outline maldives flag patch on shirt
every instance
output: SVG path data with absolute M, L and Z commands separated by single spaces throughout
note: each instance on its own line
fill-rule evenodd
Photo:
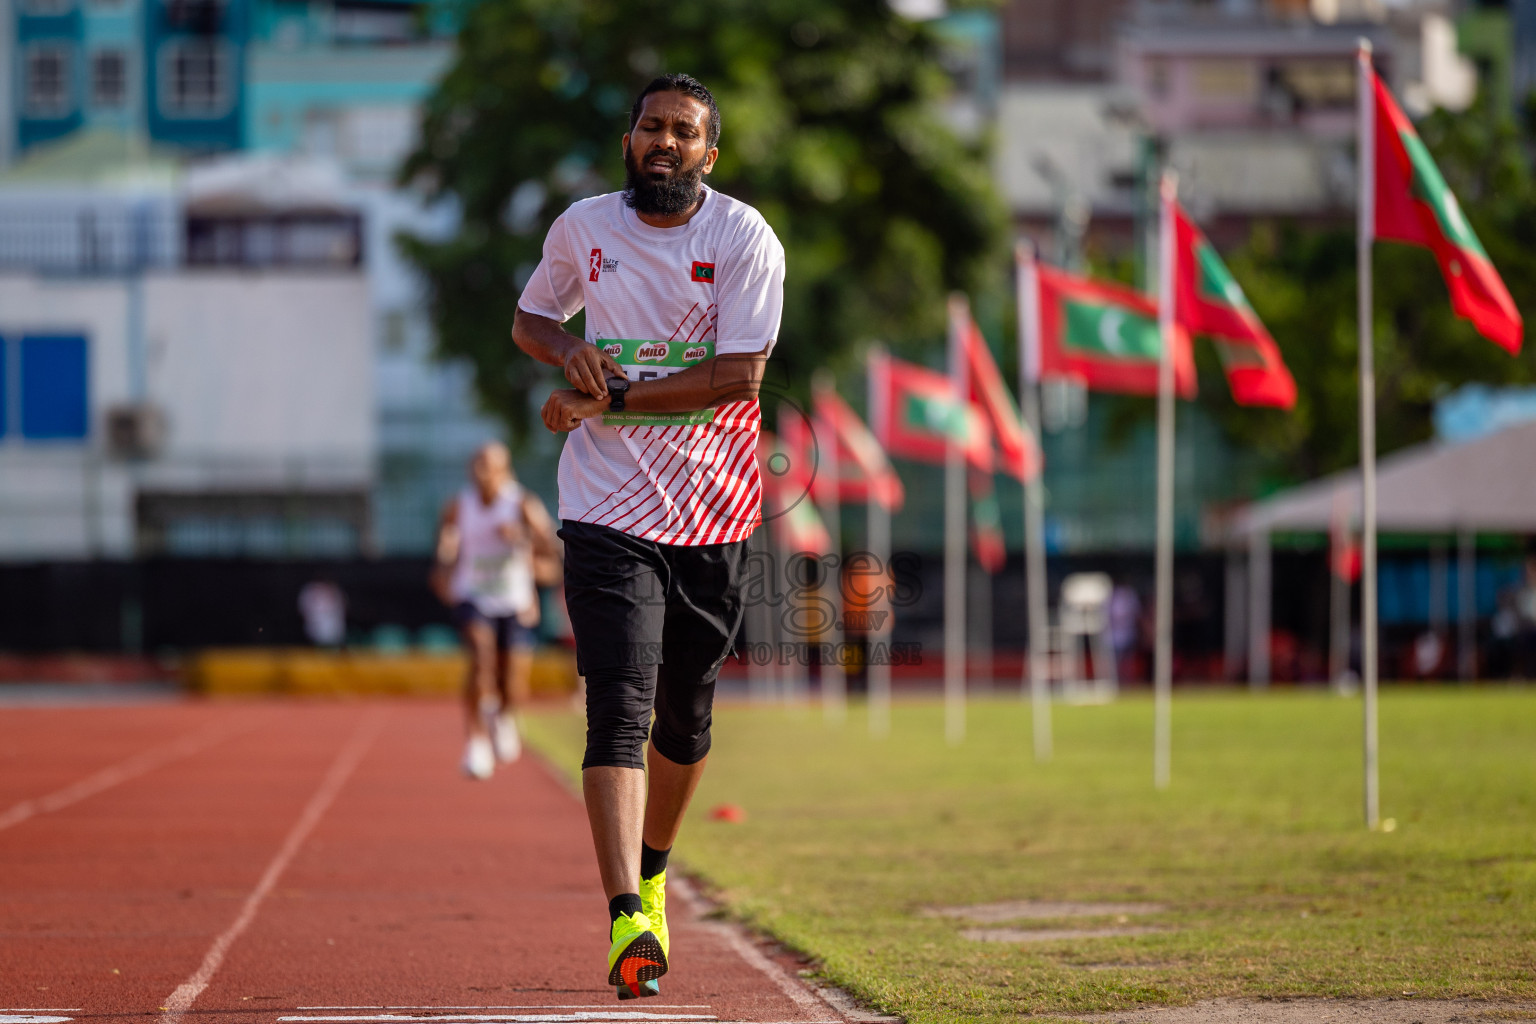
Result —
M 714 277 L 715 265 L 709 262 L 693 261 L 691 275 L 691 281 L 697 283 L 713 283 Z

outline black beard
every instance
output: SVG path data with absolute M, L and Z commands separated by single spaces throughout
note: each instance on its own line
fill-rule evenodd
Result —
M 675 216 L 689 211 L 701 197 L 704 160 L 702 156 L 692 167 L 679 166 L 670 176 L 657 176 L 642 170 L 635 160 L 632 150 L 626 147 L 625 157 L 626 181 L 623 196 L 625 204 L 639 213 L 666 216 Z

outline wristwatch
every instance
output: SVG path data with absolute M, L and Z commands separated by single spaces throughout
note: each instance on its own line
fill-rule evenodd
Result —
M 626 377 L 610 376 L 605 379 L 610 396 L 609 411 L 616 412 L 624 411 L 626 397 L 631 383 Z

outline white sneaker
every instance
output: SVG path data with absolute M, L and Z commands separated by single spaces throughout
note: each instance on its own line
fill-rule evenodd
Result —
M 521 740 L 516 720 L 511 712 L 495 714 L 489 718 L 489 729 L 496 759 L 499 763 L 506 764 L 517 760 L 521 753 Z
M 482 736 L 470 737 L 466 746 L 461 768 L 466 776 L 479 780 L 489 780 L 495 771 L 496 756 L 489 738 Z

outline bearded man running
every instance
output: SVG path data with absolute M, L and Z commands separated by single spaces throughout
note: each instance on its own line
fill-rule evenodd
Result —
M 540 263 L 520 298 L 512 337 L 529 356 L 561 368 L 571 387 L 554 390 L 541 411 L 548 429 L 569 432 L 558 468 L 567 601 L 580 670 L 587 678 L 587 731 L 583 790 L 611 923 L 607 978 L 622 998 L 656 994 L 671 951 L 665 916 L 665 864 L 710 749 L 711 709 L 718 670 L 733 646 L 743 615 L 741 586 L 748 539 L 760 520 L 761 487 L 755 458 L 761 419 L 756 392 L 781 324 L 785 251 L 759 212 L 703 185 L 718 156 L 719 112 L 710 91 L 688 75 L 657 77 L 637 97 L 623 141 L 626 189 L 575 203 L 553 222 Z M 569 335 L 560 325 L 585 307 L 586 338 Z

